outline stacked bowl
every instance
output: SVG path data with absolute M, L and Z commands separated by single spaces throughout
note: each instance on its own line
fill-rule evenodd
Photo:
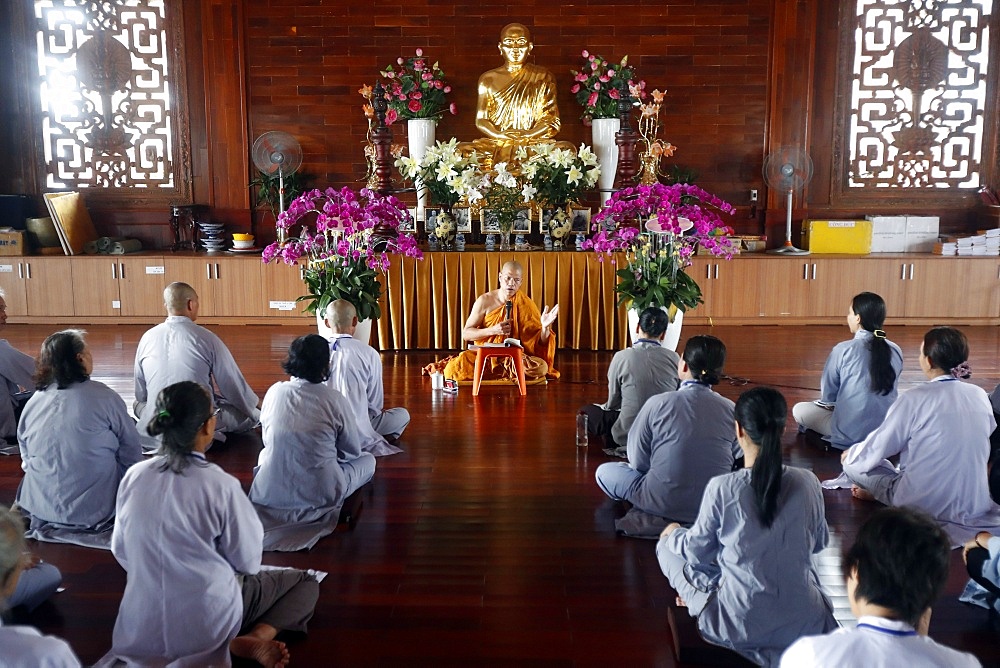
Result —
M 224 251 L 226 246 L 226 240 L 223 236 L 224 223 L 197 222 L 202 232 L 201 244 L 210 253 Z
M 233 239 L 233 246 L 232 250 L 235 252 L 251 252 L 256 250 L 255 245 L 255 239 L 254 235 L 245 233 L 235 233 L 232 235 Z

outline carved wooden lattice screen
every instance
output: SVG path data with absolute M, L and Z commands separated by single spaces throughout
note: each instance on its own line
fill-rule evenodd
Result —
M 140 202 L 187 202 L 190 198 L 190 151 L 188 147 L 184 93 L 180 3 L 161 0 L 121 0 L 114 2 L 78 0 L 35 0 L 35 10 L 38 72 L 40 78 L 41 126 L 44 150 L 43 183 L 46 190 L 90 188 L 89 196 Z
M 844 12 L 841 72 L 851 74 L 841 78 L 836 155 L 840 168 L 834 170 L 835 192 L 853 200 L 899 196 L 911 197 L 941 189 L 970 191 L 980 185 L 984 161 L 994 154 L 991 148 L 984 157 L 984 143 L 993 135 L 989 130 L 997 115 L 987 102 L 994 93 L 989 77 L 993 0 L 855 0 L 852 13 Z

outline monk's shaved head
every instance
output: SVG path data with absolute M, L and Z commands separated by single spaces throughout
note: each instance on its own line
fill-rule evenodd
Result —
M 181 282 L 174 282 L 165 287 L 163 295 L 164 305 L 167 311 L 171 315 L 184 315 L 188 310 L 188 302 L 191 300 L 197 300 L 198 296 L 195 290 L 188 284 Z

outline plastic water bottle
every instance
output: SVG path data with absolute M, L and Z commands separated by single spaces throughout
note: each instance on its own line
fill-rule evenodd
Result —
M 584 412 L 580 411 L 576 417 L 576 447 L 588 447 L 589 443 L 588 436 L 588 415 Z

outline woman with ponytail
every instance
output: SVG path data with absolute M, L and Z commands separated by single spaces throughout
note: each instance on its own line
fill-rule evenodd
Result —
M 793 416 L 802 431 L 809 429 L 818 433 L 834 447 L 843 450 L 862 440 L 883 421 L 888 410 L 897 397 L 897 382 L 902 369 L 902 353 L 899 347 L 887 339 L 883 329 L 886 312 L 885 301 L 878 295 L 868 291 L 854 296 L 847 315 L 847 323 L 853 336 L 851 340 L 837 344 L 828 356 L 821 379 L 821 399 L 816 402 L 800 402 L 793 407 Z
M 997 425 L 987 393 L 977 386 L 960 381 L 971 377 L 968 342 L 962 331 L 949 327 L 936 327 L 925 333 L 918 361 L 927 381 L 904 393 L 890 409 L 883 423 L 864 440 L 842 454 L 844 472 L 853 484 L 855 497 L 876 500 L 891 506 L 911 506 L 925 511 L 938 520 L 957 546 L 971 539 L 980 531 L 996 531 L 1000 525 L 1000 508 L 990 498 L 987 477 L 987 463 L 990 453 L 990 435 Z M 900 464 L 896 467 L 888 459 L 897 455 Z
M 239 481 L 205 459 L 205 452 L 213 440 L 218 412 L 207 390 L 198 383 L 186 381 L 165 387 L 157 397 L 154 414 L 147 428 L 151 436 L 163 436 L 159 455 L 135 466 L 123 478 L 118 496 L 117 521 L 112 540 L 112 552 L 127 574 L 127 583 L 114 629 L 112 651 L 97 665 L 113 665 L 117 659 L 131 665 L 230 666 L 230 654 L 254 660 L 265 666 L 285 666 L 290 658 L 284 644 L 274 639 L 280 630 L 304 631 L 318 597 L 318 584 L 309 574 L 295 569 L 261 570 L 263 528 Z
M 643 512 L 664 519 L 660 526 L 671 520 L 688 524 L 694 521 L 703 491 L 711 478 L 732 471 L 736 457 L 741 456 L 733 434 L 733 402 L 713 391 L 712 387 L 720 381 L 727 351 L 722 341 L 713 336 L 700 335 L 688 338 L 683 356 L 678 363 L 679 390 L 651 396 L 642 407 L 628 432 L 627 447 L 629 461 L 602 464 L 596 471 L 597 484 L 611 499 L 627 501 Z
M 700 631 L 705 640 L 731 649 L 762 666 L 776 665 L 781 653 L 799 637 L 830 632 L 837 627 L 831 604 L 821 587 L 811 558 L 827 546 L 828 532 L 820 483 L 810 471 L 782 465 L 781 439 L 788 413 L 784 397 L 776 389 L 760 387 L 742 393 L 735 405 L 736 435 L 745 455 L 745 469 L 713 478 L 705 489 L 697 519 L 689 530 L 672 523 L 662 533 L 656 549 L 661 569 L 678 595 L 678 603 L 687 607 L 691 616 L 697 617 Z

